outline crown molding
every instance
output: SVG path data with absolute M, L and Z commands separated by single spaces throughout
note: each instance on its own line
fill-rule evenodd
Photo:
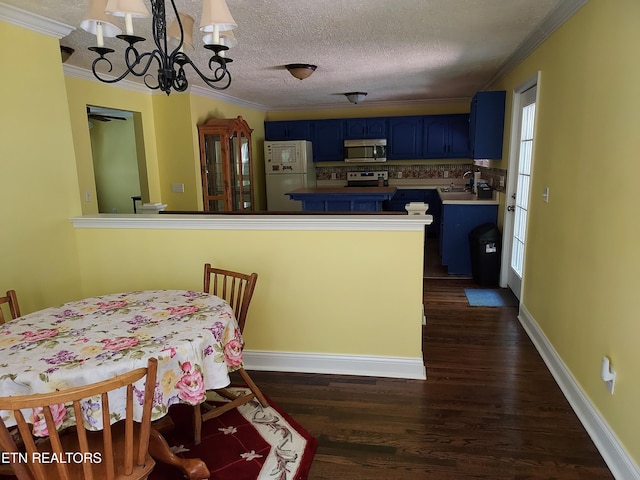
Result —
M 0 2 L 0 19 L 21 27 L 40 33 L 42 33 L 60 39 L 70 34 L 75 28 L 69 25 L 26 11 Z
M 267 111 L 272 112 L 298 111 L 313 110 L 328 110 L 368 108 L 389 107 L 409 107 L 457 103 L 468 103 L 472 101 L 471 97 L 463 97 L 461 98 L 425 99 L 411 99 L 396 101 L 364 101 L 356 105 L 349 103 L 337 103 L 314 105 L 303 105 L 275 107 L 265 107 Z
M 487 89 L 499 79 L 510 72 L 536 49 L 582 7 L 586 4 L 588 0 L 568 0 L 562 2 L 551 12 L 543 20 L 531 33 L 516 49 L 512 55 L 505 61 L 483 89 Z
M 222 101 L 243 107 L 265 112 L 271 110 L 268 106 L 240 99 L 213 89 L 196 85 L 194 85 L 189 88 L 191 94 Z

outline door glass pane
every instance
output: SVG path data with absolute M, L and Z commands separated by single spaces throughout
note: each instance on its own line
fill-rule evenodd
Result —
M 205 211 L 223 211 L 224 209 L 220 199 L 223 197 L 223 168 L 221 150 L 221 135 L 213 134 L 204 136 L 205 150 L 204 173 L 203 177 L 205 182 L 203 186 L 204 201 Z
M 515 210 L 514 229 L 514 235 L 512 249 L 512 258 L 511 267 L 518 276 L 522 277 L 524 261 L 524 251 L 530 190 L 533 138 L 534 133 L 535 103 L 523 107 L 521 120 L 522 126 L 521 130 L 519 164 L 518 169 L 517 190 Z

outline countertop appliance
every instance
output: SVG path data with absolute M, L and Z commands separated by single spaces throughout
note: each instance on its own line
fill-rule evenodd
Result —
M 369 163 L 386 162 L 387 139 L 363 139 L 361 140 L 344 140 L 344 161 L 347 163 Z
M 267 204 L 267 211 L 302 211 L 302 206 L 300 202 L 292 200 L 285 194 L 299 188 L 316 186 L 316 176 L 312 153 L 312 142 L 299 140 L 295 141 L 264 141 L 265 159 L 265 169 Z
M 384 186 L 388 186 L 388 171 L 351 171 L 347 173 L 347 187 L 361 187 Z

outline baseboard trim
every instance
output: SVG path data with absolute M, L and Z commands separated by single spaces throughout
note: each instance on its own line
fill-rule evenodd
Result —
M 581 388 L 564 362 L 525 306 L 521 304 L 518 318 L 539 353 L 576 414 L 599 451 L 614 477 L 618 480 L 640 480 L 640 470 L 618 439 L 605 420 L 599 413 Z
M 426 380 L 426 370 L 422 358 L 389 357 L 354 355 L 342 355 L 315 353 L 244 350 L 243 355 L 244 365 L 247 370 L 280 371 L 286 372 L 332 374 L 371 376 Z

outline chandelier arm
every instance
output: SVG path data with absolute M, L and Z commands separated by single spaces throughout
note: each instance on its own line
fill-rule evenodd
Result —
M 151 63 L 155 57 L 150 57 L 143 71 L 137 73 L 134 69 L 137 63 L 130 66 L 118 77 L 110 78 L 103 77 L 101 73 L 97 71 L 96 67 L 102 62 L 106 62 L 109 66 L 108 72 L 112 72 L 113 66 L 110 60 L 103 56 L 94 59 L 92 66 L 92 71 L 95 77 L 102 82 L 107 83 L 115 83 L 124 79 L 127 75 L 132 74 L 139 77 L 143 76 L 149 68 Z M 145 56 L 151 55 L 151 52 L 138 57 L 142 58 Z
M 191 60 L 188 56 L 184 55 L 180 58 L 181 66 L 181 70 L 183 65 L 188 63 L 199 77 L 210 87 L 217 90 L 223 90 L 229 87 L 231 80 L 231 75 L 226 66 L 225 59 L 216 55 L 212 56 L 209 62 L 209 68 L 214 72 L 214 77 L 212 78 L 205 75 Z M 211 65 L 214 62 L 220 64 L 214 71 Z M 222 81 L 226 78 L 225 84 L 220 85 L 215 84 Z

